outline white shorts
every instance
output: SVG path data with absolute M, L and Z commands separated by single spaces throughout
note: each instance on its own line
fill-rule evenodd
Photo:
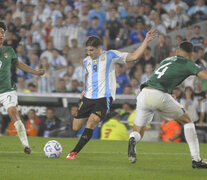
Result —
M 8 110 L 8 108 L 13 106 L 17 106 L 18 102 L 17 104 L 17 95 L 16 91 L 8 91 L 10 92 L 0 93 L 0 103 L 4 105 L 3 106 L 7 109 L 5 110 Z
M 162 91 L 154 89 L 151 89 L 143 88 L 139 95 L 137 97 L 137 103 L 134 124 L 138 126 L 145 126 L 152 121 L 154 114 L 155 111 L 159 112 L 165 119 L 170 120 L 174 120 L 181 116 L 185 113 L 183 106 L 176 101 L 170 94 L 162 92 Z

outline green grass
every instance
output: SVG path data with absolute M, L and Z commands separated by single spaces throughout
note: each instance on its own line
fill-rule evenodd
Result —
M 127 151 L 128 141 L 111 141 L 91 140 L 81 152 L 75 160 L 66 160 L 65 158 L 67 154 L 75 145 L 78 139 L 62 138 L 53 138 L 54 139 L 60 142 L 63 148 L 63 153 L 59 159 L 50 159 L 46 158 L 43 152 L 43 148 L 46 142 L 52 138 L 30 138 L 29 139 L 33 152 L 30 156 L 24 154 L 18 137 L 8 137 L 0 136 L 0 180 L 45 180 L 49 179 L 54 180 L 135 180 L 143 180 L 147 179 L 152 180 L 189 180 L 193 179 L 198 180 L 202 180 L 207 179 L 207 169 L 192 169 L 191 164 L 191 159 L 188 148 L 187 143 L 166 143 L 142 142 L 137 145 L 138 159 L 136 164 L 129 163 L 127 156 Z M 207 158 L 207 144 L 201 144 L 200 146 L 202 158 Z

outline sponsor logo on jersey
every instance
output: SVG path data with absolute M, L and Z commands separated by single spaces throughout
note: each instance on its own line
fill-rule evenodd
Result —
M 7 58 L 8 56 L 6 52 L 4 52 L 4 57 Z
M 90 66 L 91 65 L 90 61 L 87 66 Z

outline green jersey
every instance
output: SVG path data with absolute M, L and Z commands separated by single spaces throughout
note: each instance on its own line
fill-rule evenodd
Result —
M 189 76 L 191 75 L 195 75 L 202 70 L 202 68 L 189 59 L 187 59 L 181 56 L 172 56 L 174 57 L 169 57 L 163 60 L 154 71 L 151 76 L 149 80 L 142 85 L 143 86 L 149 86 L 156 89 L 169 93 L 171 93 L 173 89 Z
M 8 46 L 2 46 L 2 48 L 0 48 L 0 93 L 8 92 L 9 91 L 16 90 L 16 85 L 11 79 L 11 65 L 16 63 L 17 61 L 17 57 L 12 47 Z

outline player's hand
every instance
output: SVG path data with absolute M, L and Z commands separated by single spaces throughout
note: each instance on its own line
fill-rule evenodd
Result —
M 40 76 L 45 74 L 45 70 L 44 69 L 41 69 L 37 70 L 37 75 L 39 75 Z
M 152 40 L 159 35 L 158 34 L 158 33 L 156 29 L 150 29 L 152 30 L 148 31 L 145 38 L 148 42 Z

